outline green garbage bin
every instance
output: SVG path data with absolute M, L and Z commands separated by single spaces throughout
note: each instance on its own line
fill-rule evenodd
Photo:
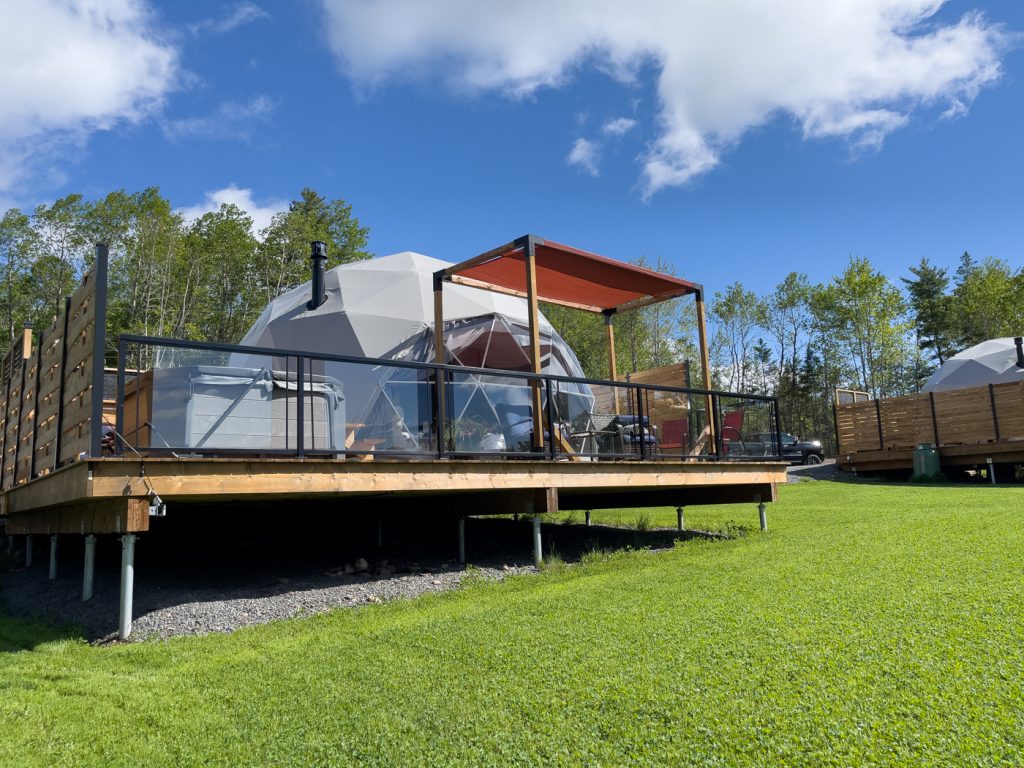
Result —
M 939 476 L 940 470 L 939 454 L 935 447 L 931 444 L 918 444 L 914 450 L 913 461 L 914 476 L 921 478 L 930 478 Z

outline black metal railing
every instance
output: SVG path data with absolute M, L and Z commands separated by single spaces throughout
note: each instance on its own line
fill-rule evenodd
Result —
M 115 452 L 160 455 L 374 456 L 408 460 L 491 457 L 580 461 L 611 460 L 741 461 L 781 459 L 778 400 L 765 396 L 408 361 L 388 360 L 122 334 L 118 343 Z

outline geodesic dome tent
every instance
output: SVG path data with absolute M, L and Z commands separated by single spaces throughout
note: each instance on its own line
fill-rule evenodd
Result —
M 922 388 L 923 392 L 934 392 L 986 385 L 1024 381 L 1024 368 L 1018 367 L 1018 351 L 1013 337 L 992 339 L 973 346 L 948 359 L 926 382 Z
M 302 284 L 271 302 L 240 343 L 246 345 L 313 353 L 422 362 L 434 361 L 433 306 L 433 274 L 450 264 L 412 251 L 334 267 L 324 275 L 326 301 L 310 310 L 311 283 Z M 428 372 L 414 369 L 319 361 L 313 375 L 324 375 L 342 382 L 349 420 L 359 428 L 359 440 L 372 441 L 378 450 L 420 450 L 430 430 L 423 418 L 430 413 Z M 522 299 L 455 284 L 446 288 L 444 310 L 446 362 L 457 365 L 512 371 L 529 371 L 527 303 Z M 451 376 L 447 412 L 449 422 L 465 425 L 484 450 L 521 450 L 523 420 L 515 415 L 529 406 L 530 391 L 524 379 L 469 373 Z M 543 372 L 574 377 L 585 376 L 575 354 L 542 315 L 540 322 Z M 559 388 L 572 404 L 571 410 L 589 409 L 594 400 L 588 386 L 563 383 Z M 253 364 L 238 355 L 232 365 Z

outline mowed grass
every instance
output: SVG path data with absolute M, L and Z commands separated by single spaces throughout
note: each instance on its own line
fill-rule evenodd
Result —
M 815 482 L 780 488 L 780 502 L 769 507 L 770 534 L 752 532 L 730 541 L 689 541 L 663 553 L 626 552 L 497 584 L 476 583 L 456 593 L 284 622 L 221 636 L 98 648 L 70 639 L 49 639 L 41 627 L 0 618 L 0 738 L 0 766 L 218 765 L 230 766 L 607 765 L 736 766 L 1022 765 L 1024 743 L 1024 488 L 912 486 Z M 755 506 L 687 509 L 688 527 L 724 528 L 732 521 L 757 527 Z M 647 512 L 654 524 L 675 525 L 675 511 Z M 636 511 L 601 514 L 617 522 L 636 522 Z

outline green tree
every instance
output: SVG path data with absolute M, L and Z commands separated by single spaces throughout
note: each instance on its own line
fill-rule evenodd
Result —
M 13 342 L 18 332 L 31 317 L 34 298 L 32 275 L 33 259 L 38 253 L 37 236 L 31 225 L 30 218 L 17 209 L 9 209 L 0 221 L 0 265 L 2 284 L 0 296 L 0 315 L 3 319 L 6 345 Z
M 37 287 L 33 321 L 43 327 L 61 311 L 64 297 L 70 294 L 77 285 L 84 271 L 88 258 L 86 254 L 89 245 L 85 223 L 88 207 L 81 194 L 71 194 L 48 205 L 39 205 L 32 214 L 32 224 L 38 249 L 33 266 L 33 278 Z
M 952 299 L 955 309 L 957 335 L 961 348 L 994 338 L 1019 335 L 1024 329 L 1024 307 L 1020 300 L 1021 288 L 1024 283 L 1024 272 L 1015 273 L 1005 260 L 987 257 L 979 264 L 965 254 L 957 274 L 957 284 L 954 289 Z
M 763 314 L 758 297 L 752 292 L 745 289 L 741 283 L 737 282 L 727 287 L 725 291 L 716 292 L 711 307 L 711 314 L 715 327 L 713 346 L 713 364 L 722 379 L 719 385 L 731 391 L 743 391 L 747 388 L 752 366 L 752 349 L 756 336 L 759 318 Z
M 309 275 L 309 256 L 310 242 L 319 240 L 328 244 L 328 267 L 368 258 L 372 255 L 367 250 L 369 229 L 361 225 L 353 215 L 351 205 L 341 199 L 329 200 L 309 187 L 303 189 L 298 199 L 290 203 L 288 210 L 275 215 L 269 227 L 263 232 L 259 250 L 266 301 L 272 300 L 283 291 L 307 280 Z
M 832 339 L 849 364 L 855 378 L 853 384 L 879 397 L 901 394 L 907 389 L 905 367 L 911 353 L 907 340 L 910 325 L 905 316 L 906 306 L 898 289 L 865 258 L 851 257 L 849 264 L 842 274 L 812 292 L 811 309 L 819 337 Z
M 914 275 L 914 279 L 902 278 L 910 297 L 910 305 L 914 320 L 919 348 L 931 350 L 940 365 L 949 357 L 956 333 L 951 301 L 947 291 L 950 282 L 946 269 L 931 265 L 926 258 L 922 258 L 918 266 L 910 268 L 910 272 Z
M 190 226 L 185 238 L 185 247 L 188 259 L 196 264 L 198 271 L 196 302 L 194 312 L 196 329 L 206 340 L 236 344 L 264 307 L 264 295 L 259 289 L 258 276 L 253 269 L 252 258 L 257 246 L 256 238 L 252 234 L 252 219 L 234 204 L 223 204 L 218 211 L 204 214 Z

